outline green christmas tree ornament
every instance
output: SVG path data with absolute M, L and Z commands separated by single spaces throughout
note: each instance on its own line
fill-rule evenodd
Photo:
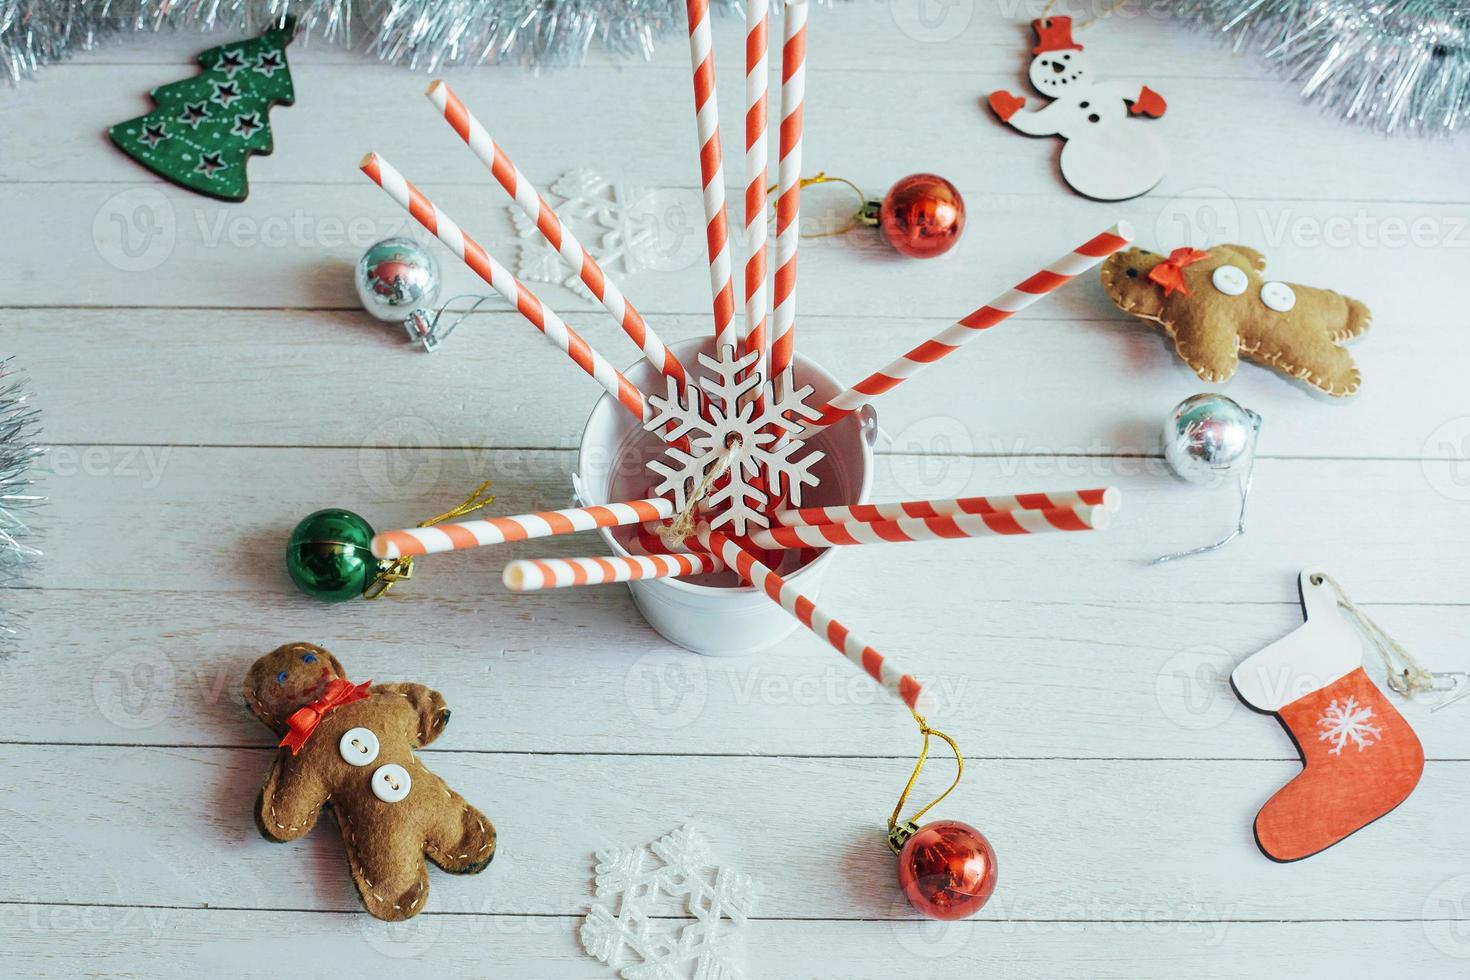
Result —
M 113 143 L 144 166 L 173 183 L 222 200 L 237 201 L 247 198 L 246 160 L 253 154 L 270 154 L 273 145 L 267 110 L 274 104 L 293 105 L 294 90 L 284 51 L 295 34 L 295 19 L 288 16 L 258 38 L 211 48 L 197 57 L 203 71 L 196 77 L 154 88 L 150 94 L 158 107 L 148 114 L 113 126 L 108 132 Z
M 372 555 L 370 546 L 374 531 L 367 521 L 353 512 L 338 508 L 328 508 L 311 513 L 299 523 L 291 534 L 286 549 L 286 566 L 292 580 L 302 592 L 324 601 L 338 602 L 362 596 L 379 575 L 380 563 Z

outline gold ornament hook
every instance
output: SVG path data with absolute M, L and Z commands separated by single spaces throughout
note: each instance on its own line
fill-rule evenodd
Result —
M 825 171 L 818 171 L 814 176 L 799 178 L 798 188 L 803 189 L 812 186 L 827 183 L 837 183 L 845 185 L 858 196 L 859 206 L 851 215 L 847 223 L 836 229 L 822 232 L 800 233 L 799 237 L 803 239 L 813 239 L 838 236 L 845 233 L 860 224 L 877 225 L 876 202 L 869 201 L 864 191 L 852 181 L 846 178 L 828 175 Z M 774 208 L 777 198 L 769 196 L 779 188 L 779 184 L 773 184 L 766 190 Z M 872 210 L 871 220 L 867 215 Z
M 414 556 L 403 556 L 380 565 L 378 573 L 363 591 L 363 599 L 372 600 L 384 595 L 398 582 L 411 578 L 413 568 Z M 496 495 L 484 493 L 493 481 L 486 480 L 476 487 L 462 503 L 441 514 L 419 523 L 417 527 L 422 528 L 467 515 L 494 502 Z
M 954 739 L 946 734 L 930 727 L 923 716 L 913 711 L 914 717 L 924 738 L 922 749 L 915 766 L 888 820 L 888 845 L 895 854 L 900 852 L 907 839 L 919 829 L 917 821 L 952 793 L 962 778 L 964 770 L 963 757 Z M 938 796 L 907 819 L 900 822 L 901 812 L 911 793 L 927 760 L 931 736 L 941 739 L 949 746 L 954 755 L 956 763 L 956 773 L 950 785 Z

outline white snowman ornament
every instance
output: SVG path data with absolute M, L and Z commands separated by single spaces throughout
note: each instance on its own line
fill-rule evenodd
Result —
M 1059 158 L 1062 177 L 1076 192 L 1096 200 L 1113 201 L 1133 198 L 1148 192 L 1161 180 L 1167 168 L 1167 148 L 1139 116 L 1156 118 L 1164 114 L 1167 105 L 1160 95 L 1142 84 L 1124 81 L 1098 81 L 1072 34 L 1072 18 L 1052 15 L 1031 22 L 1038 40 L 1028 74 L 1035 89 L 1053 101 L 1038 110 L 1026 109 L 1024 98 L 1002 90 L 989 95 L 989 106 L 1006 123 L 1029 136 L 1059 136 L 1065 141 Z

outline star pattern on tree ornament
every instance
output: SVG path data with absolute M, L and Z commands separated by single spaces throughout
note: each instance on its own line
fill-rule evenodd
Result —
M 625 980 L 738 980 L 742 977 L 740 935 L 748 915 L 754 911 L 761 891 L 759 883 L 750 875 L 718 866 L 709 844 L 698 830 L 685 826 L 644 847 L 606 849 L 596 852 L 594 893 L 606 902 L 592 905 L 580 929 L 580 938 L 587 953 L 618 971 Z M 669 917 L 680 912 L 693 920 Z
M 177 120 L 187 124 L 192 128 L 197 129 L 199 125 L 208 118 L 207 103 L 202 101 L 195 103 L 186 103 L 183 111 Z
M 273 20 L 273 26 L 256 38 L 216 46 L 200 53 L 196 60 L 201 71 L 191 77 L 155 86 L 149 93 L 156 107 L 146 114 L 115 124 L 107 130 L 112 143 L 143 166 L 176 185 L 222 200 L 244 200 L 248 193 L 247 170 L 249 156 L 269 152 L 273 144 L 269 109 L 275 105 L 291 105 L 296 95 L 283 47 L 293 38 L 295 19 L 289 15 Z M 262 54 L 275 54 L 265 61 L 268 76 L 255 71 Z M 162 141 L 144 130 L 162 123 Z
M 235 82 L 217 83 L 211 100 L 227 109 L 231 103 L 240 97 L 239 87 Z
M 798 431 L 801 422 L 819 419 L 821 412 L 805 404 L 814 389 L 809 385 L 795 390 L 792 372 L 788 368 L 779 387 L 767 383 L 753 368 L 760 354 L 754 350 L 736 359 L 733 348 L 727 345 L 716 359 L 700 353 L 698 362 L 712 373 L 680 391 L 676 378 L 666 378 L 666 394 L 647 397 L 653 412 L 644 429 L 661 432 L 666 442 L 663 457 L 650 460 L 646 466 L 661 478 L 653 493 L 673 495 L 677 509 L 683 512 L 693 491 L 717 470 L 722 475 L 699 503 L 713 530 L 728 525 L 736 536 L 746 535 L 749 526 L 769 527 L 766 512 L 774 501 L 783 497 L 793 506 L 801 506 L 803 486 L 816 486 L 820 480 L 810 471 L 826 454 L 808 450 Z M 687 450 L 678 443 L 687 439 Z
M 227 78 L 233 79 L 235 73 L 245 68 L 243 51 L 237 49 L 228 49 L 224 51 L 215 67 L 225 73 Z
M 199 162 L 195 170 L 203 173 L 208 177 L 214 177 L 217 172 L 228 165 L 222 160 L 220 152 L 201 154 Z
M 154 124 L 145 124 L 138 140 L 150 148 L 154 148 L 160 143 L 169 137 L 162 122 Z
M 231 133 L 248 139 L 263 126 L 257 112 L 238 116 L 232 129 Z
M 270 78 L 275 71 L 285 68 L 280 52 L 263 52 L 257 59 L 254 70 Z

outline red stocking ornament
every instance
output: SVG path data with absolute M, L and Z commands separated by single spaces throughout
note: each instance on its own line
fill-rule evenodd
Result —
M 1320 571 L 1303 571 L 1299 583 L 1306 622 L 1299 629 L 1242 662 L 1231 675 L 1234 688 L 1243 701 L 1259 711 L 1275 713 L 1297 745 L 1305 768 L 1267 801 L 1255 819 L 1256 842 L 1267 856 L 1282 863 L 1308 857 L 1338 842 L 1397 807 L 1415 788 L 1423 771 L 1424 751 L 1414 731 L 1363 669 L 1361 635 L 1339 607 L 1339 595 L 1331 579 Z

